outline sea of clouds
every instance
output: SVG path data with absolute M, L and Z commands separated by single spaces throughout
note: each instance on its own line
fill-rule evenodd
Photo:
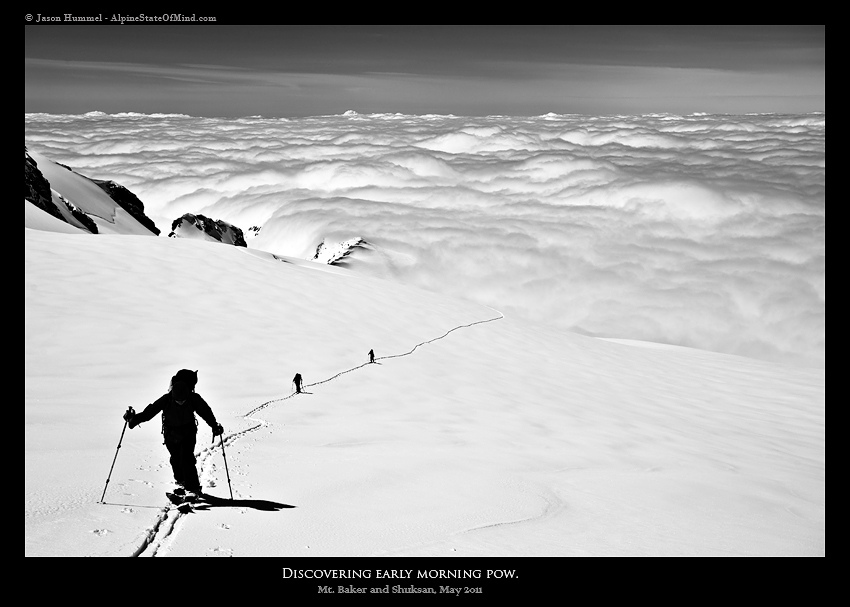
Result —
M 263 227 L 248 246 L 309 259 L 322 241 L 335 242 L 361 237 L 372 245 L 353 258 L 350 268 L 484 303 L 525 319 L 591 335 L 665 342 L 798 365 L 825 366 L 825 115 L 665 115 L 597 117 L 558 114 L 524 118 L 344 114 L 291 120 L 262 118 L 222 119 L 176 115 L 104 114 L 96 112 L 84 115 L 25 114 L 27 147 L 90 177 L 115 180 L 137 194 L 160 229 L 168 233 L 172 221 L 187 211 L 227 221 L 243 229 Z

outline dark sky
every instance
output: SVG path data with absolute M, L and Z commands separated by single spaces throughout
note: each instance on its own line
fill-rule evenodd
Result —
M 544 113 L 623 114 L 659 112 L 688 113 L 802 112 L 825 111 L 825 26 L 361 26 L 151 25 L 79 25 L 34 23 L 25 27 L 25 112 L 67 113 L 136 111 L 231 117 L 254 115 L 285 117 L 359 112 L 538 115 Z

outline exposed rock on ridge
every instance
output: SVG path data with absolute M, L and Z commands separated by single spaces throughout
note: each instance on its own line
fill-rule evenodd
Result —
M 38 168 L 36 161 L 28 154 L 25 147 L 25 199 L 29 201 L 52 216 L 64 221 L 66 221 L 53 202 L 50 185 Z
M 341 266 L 346 266 L 346 258 L 359 248 L 369 248 L 369 243 L 360 237 L 356 237 L 342 242 L 328 244 L 324 239 L 318 246 L 316 252 L 312 260 L 330 265 Z
M 38 162 L 29 153 L 25 144 L 25 200 L 59 220 L 94 234 L 99 232 L 98 226 L 89 214 L 91 210 L 89 197 L 81 196 L 77 193 L 73 201 L 68 198 L 68 192 L 59 191 L 63 186 L 52 185 L 38 166 Z M 64 165 L 50 161 L 50 167 L 60 167 L 73 175 L 72 179 L 95 184 L 105 195 L 107 200 L 124 210 L 137 222 L 142 228 L 156 235 L 160 233 L 153 221 L 144 214 L 144 205 L 135 195 L 126 188 L 114 182 L 89 178 Z M 53 180 L 57 179 L 54 169 Z M 95 198 L 100 199 L 99 192 Z
M 195 234 L 199 233 L 213 240 L 227 244 L 238 246 L 247 247 L 242 229 L 221 220 L 214 220 L 199 214 L 197 215 L 186 213 L 172 223 L 172 230 L 167 236 L 172 237 L 196 237 Z
M 144 205 L 138 197 L 125 187 L 110 180 L 101 180 L 88 178 L 94 183 L 103 190 L 120 206 L 136 219 L 141 224 L 156 235 L 160 235 L 160 230 L 157 228 L 152 220 L 144 214 Z

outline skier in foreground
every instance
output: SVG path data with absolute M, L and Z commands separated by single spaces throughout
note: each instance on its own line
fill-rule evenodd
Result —
M 162 396 L 137 415 L 130 406 L 123 416 L 131 428 L 151 419 L 158 413 L 162 412 L 162 431 L 165 444 L 169 452 L 174 479 L 178 486 L 173 493 L 190 502 L 195 500 L 202 491 L 196 467 L 196 461 L 194 453 L 197 431 L 196 412 L 212 428 L 213 436 L 223 435 L 223 427 L 217 421 L 210 407 L 194 389 L 197 382 L 197 371 L 182 369 L 172 377 L 168 393 Z

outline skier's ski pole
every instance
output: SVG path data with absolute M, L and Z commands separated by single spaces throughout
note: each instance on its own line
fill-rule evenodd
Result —
M 103 503 L 108 485 L 114 466 L 116 459 L 117 461 L 118 450 L 120 450 L 124 435 L 128 422 L 125 418 L 125 423 L 120 437 L 119 442 L 109 473 L 100 502 Z
M 225 465 L 226 472 L 230 494 L 230 499 L 233 500 L 232 489 L 226 460 L 226 456 L 224 448 L 223 437 L 224 436 L 220 435 L 221 447 Z

